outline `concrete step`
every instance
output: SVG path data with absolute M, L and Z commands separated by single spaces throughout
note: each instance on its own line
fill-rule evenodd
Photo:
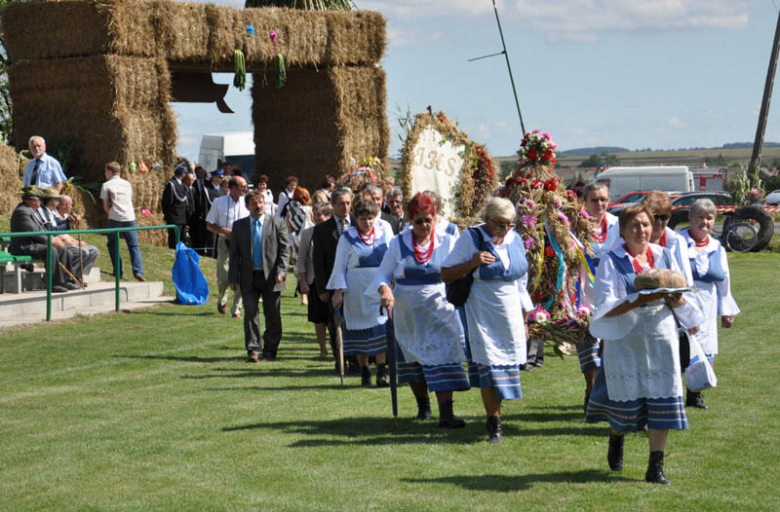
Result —
M 52 294 L 52 319 L 68 318 L 80 314 L 96 314 L 115 311 L 115 287 L 113 282 L 98 282 L 89 285 L 85 290 L 70 291 L 66 293 Z M 29 323 L 44 321 L 46 317 L 46 295 L 45 291 L 31 291 L 20 294 L 0 294 L 0 328 Z M 163 296 L 163 282 L 133 282 L 121 281 L 120 286 L 120 310 L 149 306 L 172 301 L 173 297 Z
M 46 277 L 44 265 L 36 264 L 34 271 L 30 272 L 22 269 L 21 272 L 23 291 L 46 289 Z M 3 275 L 4 283 L 4 293 L 18 293 L 14 272 L 14 266 L 9 264 Z M 85 275 L 85 280 L 87 284 L 93 284 L 101 281 L 100 267 L 93 267 L 89 274 Z

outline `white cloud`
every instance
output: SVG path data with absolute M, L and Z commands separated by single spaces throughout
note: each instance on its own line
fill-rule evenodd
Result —
M 685 128 L 685 124 L 682 120 L 677 117 L 672 117 L 667 120 L 668 127 L 669 125 L 671 128 L 680 129 Z

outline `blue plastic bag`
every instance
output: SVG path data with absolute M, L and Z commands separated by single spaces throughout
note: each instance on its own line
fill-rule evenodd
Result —
M 176 256 L 174 265 L 172 271 L 172 279 L 176 290 L 179 303 L 186 305 L 202 305 L 207 302 L 209 294 L 209 286 L 199 267 L 200 256 L 192 249 L 186 246 L 183 242 L 179 242 L 176 248 Z

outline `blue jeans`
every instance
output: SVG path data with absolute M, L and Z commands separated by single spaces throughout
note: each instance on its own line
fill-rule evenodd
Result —
M 142 276 L 144 275 L 141 251 L 138 244 L 138 236 L 137 231 L 129 231 L 120 233 L 124 238 L 128 248 L 129 252 L 134 276 L 138 275 Z M 114 233 L 107 234 L 108 240 L 108 248 L 113 267 L 115 276 L 117 271 L 115 260 L 119 256 L 119 273 L 122 277 L 123 270 L 120 256 L 115 254 L 116 234 Z M 109 219 L 107 228 L 132 227 L 136 227 L 136 221 L 117 221 Z

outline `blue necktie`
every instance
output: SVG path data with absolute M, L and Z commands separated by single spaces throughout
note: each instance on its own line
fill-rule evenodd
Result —
M 37 185 L 37 181 L 39 173 L 39 169 L 41 165 L 41 159 L 36 159 L 31 177 L 30 183 L 29 184 L 34 186 Z
M 254 269 L 262 269 L 263 265 L 262 244 L 262 227 L 258 219 L 252 219 L 253 227 L 253 251 Z

